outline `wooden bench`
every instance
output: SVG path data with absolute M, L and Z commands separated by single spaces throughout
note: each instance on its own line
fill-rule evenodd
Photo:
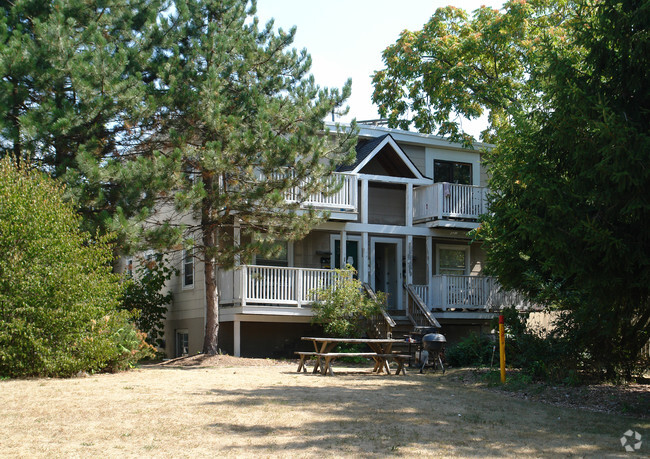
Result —
M 328 374 L 333 375 L 332 363 L 336 358 L 343 357 L 362 357 L 373 358 L 376 362 L 372 372 L 381 372 L 385 368 L 388 374 L 390 374 L 390 370 L 388 366 L 388 360 L 393 360 L 397 362 L 398 366 L 396 373 L 398 376 L 401 372 L 406 375 L 404 364 L 410 359 L 410 355 L 396 354 L 378 354 L 374 352 L 340 353 L 296 352 L 300 357 L 298 372 L 302 371 L 307 372 L 305 363 L 308 357 L 317 357 L 314 367 L 313 373 L 315 373 L 320 369 L 321 374 Z

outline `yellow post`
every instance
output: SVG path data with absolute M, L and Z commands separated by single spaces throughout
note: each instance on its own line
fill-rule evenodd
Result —
M 500 356 L 500 362 L 501 382 L 504 383 L 506 382 L 505 355 L 505 343 L 504 320 L 504 316 L 500 314 L 499 319 L 499 334 Z

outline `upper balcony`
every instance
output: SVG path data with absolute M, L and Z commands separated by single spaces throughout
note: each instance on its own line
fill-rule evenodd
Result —
M 436 183 L 419 187 L 413 190 L 413 223 L 425 223 L 431 227 L 444 227 L 472 229 L 478 227 L 478 217 L 487 211 L 487 188 L 476 186 L 447 183 Z
M 328 196 L 322 193 L 311 194 L 302 204 L 305 207 L 311 207 L 328 210 L 335 212 L 357 212 L 358 206 L 358 179 L 356 175 L 340 173 L 333 173 L 328 179 L 328 185 L 337 184 L 341 188 L 334 194 Z M 300 187 L 296 187 L 286 193 L 286 197 L 287 201 L 292 202 L 298 201 L 301 192 Z

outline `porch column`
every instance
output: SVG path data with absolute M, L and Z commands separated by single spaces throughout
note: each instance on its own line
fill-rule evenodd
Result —
M 345 269 L 347 258 L 346 250 L 347 234 L 345 230 L 340 231 L 340 250 L 339 265 L 340 269 Z
M 241 339 L 240 320 L 236 314 L 233 323 L 233 333 L 234 357 L 241 357 Z
M 432 237 L 427 235 L 426 240 L 426 261 L 427 271 L 426 275 L 428 288 L 427 303 L 427 307 L 432 308 L 433 306 L 433 299 L 434 295 L 433 288 L 433 255 L 432 257 L 433 248 Z
M 234 220 L 233 231 L 233 235 L 234 243 L 236 247 L 240 247 L 241 243 L 241 231 L 239 218 L 235 217 Z M 235 266 L 240 266 L 241 262 L 241 258 L 238 250 L 235 256 Z
M 413 282 L 413 235 L 407 235 L 406 240 L 406 284 L 410 286 Z
M 361 210 L 360 220 L 362 224 L 368 224 L 368 202 L 369 204 L 368 197 L 368 179 L 361 179 L 361 199 L 359 200 L 360 204 Z
M 360 273 L 362 282 L 369 283 L 370 262 L 369 241 L 369 237 L 367 232 L 362 232 L 362 256 L 361 265 L 363 268 Z
M 406 219 L 405 219 L 407 227 L 413 227 L 413 184 L 409 182 L 406 186 Z

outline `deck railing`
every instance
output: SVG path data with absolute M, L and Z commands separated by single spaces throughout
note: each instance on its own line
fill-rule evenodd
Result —
M 224 273 L 222 283 L 222 303 L 240 304 L 244 306 L 248 304 L 294 307 L 300 308 L 308 305 L 315 300 L 313 294 L 316 289 L 327 287 L 333 284 L 337 274 L 335 270 L 323 269 L 295 268 L 245 265 Z M 230 285 L 234 286 L 233 291 L 227 291 Z
M 520 295 L 515 292 L 502 290 L 495 277 L 477 276 L 435 275 L 429 285 L 414 285 L 413 289 L 423 300 L 428 307 L 445 310 L 457 308 L 483 310 L 492 311 L 508 306 L 533 307 Z
M 413 218 L 416 222 L 421 221 L 450 219 L 466 219 L 477 220 L 479 216 L 487 211 L 487 188 L 476 186 L 445 183 L 434 183 L 434 184 L 422 186 L 414 189 L 413 202 Z
M 313 207 L 348 212 L 357 210 L 358 206 L 358 177 L 355 175 L 340 173 L 334 173 L 325 179 L 326 188 L 338 188 L 338 191 L 330 195 L 321 192 L 303 196 L 303 192 L 300 185 L 296 186 L 285 192 L 285 199 L 290 202 L 295 202 L 300 201 L 302 206 L 307 207 Z M 275 172 L 271 177 L 277 180 L 284 178 L 283 172 Z

